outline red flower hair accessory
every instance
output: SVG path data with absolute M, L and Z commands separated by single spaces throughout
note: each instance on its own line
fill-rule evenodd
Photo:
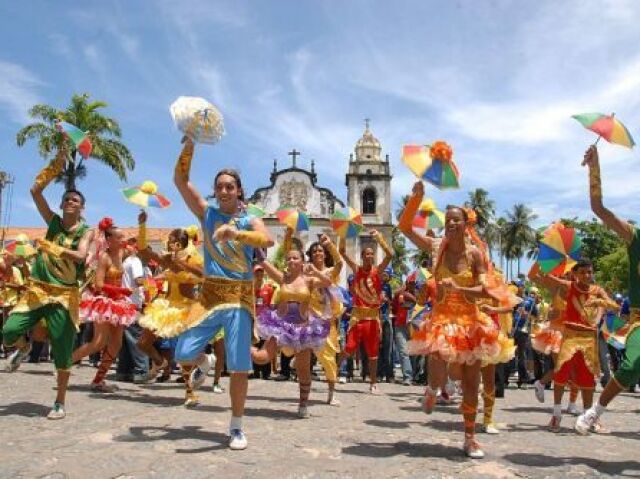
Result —
M 112 218 L 110 217 L 105 217 L 100 220 L 100 221 L 98 225 L 99 230 L 103 232 L 104 232 L 113 227 L 114 226 L 114 222 Z

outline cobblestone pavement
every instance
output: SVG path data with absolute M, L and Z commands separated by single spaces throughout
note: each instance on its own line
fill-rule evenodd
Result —
M 201 393 L 202 405 L 190 411 L 182 407 L 183 385 L 172 383 L 141 385 L 122 383 L 116 394 L 97 395 L 87 387 L 94 370 L 89 367 L 75 368 L 67 401 L 67 419 L 49 422 L 44 418 L 54 398 L 54 380 L 50 364 L 24 364 L 15 374 L 0 373 L 0 478 L 44 477 L 51 478 L 113 478 L 144 477 L 173 478 L 280 477 L 382 477 L 496 477 L 565 477 L 640 476 L 640 464 L 638 460 L 640 395 L 624 395 L 604 417 L 609 433 L 581 438 L 572 431 L 574 417 L 564 416 L 562 433 L 555 434 L 545 431 L 550 407 L 536 402 L 532 390 L 508 389 L 506 399 L 497 401 L 496 418 L 504 429 L 499 436 L 478 435 L 488 457 L 480 461 L 467 460 L 461 453 L 461 418 L 456 406 L 441 407 L 429 418 L 421 412 L 418 401 L 422 387 L 382 384 L 380 397 L 367 394 L 367 385 L 358 382 L 339 386 L 340 407 L 325 406 L 326 383 L 314 381 L 309 420 L 296 419 L 297 383 L 251 380 L 245 422 L 250 448 L 239 452 L 227 450 L 228 396 L 211 393 L 211 378 Z

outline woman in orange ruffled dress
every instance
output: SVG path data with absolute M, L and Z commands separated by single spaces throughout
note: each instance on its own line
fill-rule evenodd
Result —
M 411 354 L 429 354 L 429 384 L 426 388 L 424 402 L 425 412 L 430 413 L 434 407 L 437 395 L 436 386 L 444 383 L 442 375 L 446 373 L 445 363 L 449 363 L 449 373 L 462 379 L 463 398 L 462 408 L 465 435 L 464 452 L 469 458 L 483 458 L 484 453 L 475 438 L 475 426 L 481 365 L 501 354 L 500 334 L 490 318 L 479 310 L 477 300 L 488 295 L 486 287 L 486 261 L 478 248 L 469 244 L 466 239 L 467 215 L 463 208 L 449 207 L 445 215 L 445 237 L 439 249 L 433 270 L 436 281 L 436 296 L 431 317 L 409 343 Z M 420 235 L 413 231 L 411 224 L 424 195 L 424 186 L 420 180 L 413 186 L 413 192 L 400 219 L 399 229 L 419 248 L 429 251 L 433 248 L 432 238 Z

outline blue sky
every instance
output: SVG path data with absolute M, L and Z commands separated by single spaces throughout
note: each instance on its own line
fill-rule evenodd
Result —
M 527 203 L 545 223 L 560 216 L 590 217 L 587 199 L 587 178 L 579 160 L 594 137 L 569 118 L 571 114 L 591 111 L 616 112 L 640 141 L 640 2 L 628 1 L 348 1 L 154 1 L 50 2 L 42 0 L 23 5 L 12 1 L 0 3 L 0 166 L 15 176 L 12 225 L 41 225 L 27 190 L 42 164 L 34 145 L 17 148 L 14 133 L 29 121 L 27 109 L 38 101 L 64 108 L 72 94 L 85 92 L 110 104 L 106 112 L 120 121 L 124 140 L 138 163 L 129 180 L 132 185 L 152 178 L 175 203 L 169 210 L 151 213 L 156 226 L 183 225 L 193 223 L 170 180 L 181 137 L 173 125 L 167 107 L 179 95 L 203 96 L 218 106 L 225 116 L 227 134 L 217 146 L 199 146 L 192 175 L 201 191 L 208 192 L 216 169 L 232 165 L 241 169 L 248 192 L 266 184 L 275 157 L 283 167 L 289 162 L 286 152 L 295 147 L 302 152 L 301 165 L 315 159 L 320 182 L 345 200 L 344 176 L 349 155 L 363 130 L 363 117 L 372 118 L 371 128 L 392 160 L 394 204 L 414 181 L 399 159 L 401 144 L 446 139 L 453 147 L 462 175 L 462 190 L 445 193 L 430 191 L 438 204 L 463 202 L 468 190 L 479 187 L 489 190 L 501 213 L 517 202 Z M 600 142 L 606 204 L 624 217 L 640 220 L 639 161 L 637 152 Z M 86 216 L 94 225 L 106 213 L 124 225 L 135 224 L 137 208 L 124 202 L 118 190 L 124 186 L 105 167 L 90 162 L 88 178 L 78 185 L 88 196 Z M 55 206 L 62 187 L 55 185 L 47 191 Z

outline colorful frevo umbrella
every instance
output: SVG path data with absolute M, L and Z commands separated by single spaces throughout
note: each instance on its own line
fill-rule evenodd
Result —
M 276 211 L 276 215 L 280 223 L 292 229 L 296 232 L 305 231 L 309 230 L 310 222 L 309 217 L 303 212 L 292 206 L 282 206 Z
M 444 213 L 436 208 L 435 202 L 432 199 L 428 198 L 421 202 L 417 213 L 412 223 L 414 227 L 426 229 L 438 229 L 444 227 L 445 217 Z
M 127 201 L 143 208 L 151 207 L 158 208 L 167 208 L 171 203 L 169 199 L 157 192 L 157 186 L 155 182 L 146 180 L 141 184 L 143 185 L 126 188 L 122 190 L 124 196 Z
M 71 124 L 63 121 L 56 121 L 55 127 L 72 142 L 75 148 L 81 156 L 85 159 L 89 157 L 92 151 L 93 146 L 88 136 L 88 132 L 85 132 Z
M 342 238 L 353 238 L 358 237 L 364 228 L 361 213 L 350 207 L 349 207 L 335 211 L 331 219 L 331 225 L 334 231 Z
M 407 277 L 407 282 L 412 281 L 416 282 L 418 284 L 423 284 L 427 282 L 433 275 L 424 267 L 420 267 L 410 273 Z
M 426 181 L 441 189 L 454 189 L 459 188 L 459 172 L 457 167 L 453 161 L 453 152 L 450 146 L 443 141 L 437 141 L 430 145 L 403 145 L 402 152 L 402 160 L 417 177 Z
M 253 217 L 260 218 L 264 217 L 266 215 L 266 211 L 261 207 L 255 204 L 251 203 L 249 203 L 246 207 L 246 213 Z
M 630 133 L 623 123 L 616 118 L 615 114 L 607 115 L 600 113 L 584 113 L 571 116 L 581 123 L 586 128 L 598 134 L 598 138 L 595 143 L 597 143 L 601 137 L 609 142 L 631 148 L 636 145 Z
M 539 244 L 539 250 L 537 258 L 537 263 L 544 274 L 562 275 L 576 263 L 580 256 L 581 240 L 575 229 L 566 227 L 560 222 L 549 227 L 543 234 L 543 238 Z
M 619 350 L 625 349 L 625 345 L 626 337 L 630 329 L 630 324 L 622 319 L 620 316 L 613 314 L 611 315 L 606 315 L 602 325 L 602 329 L 601 330 L 604 338 L 610 345 Z
M 32 256 L 36 254 L 37 250 L 32 246 L 28 238 L 25 233 L 21 233 L 16 236 L 15 240 L 11 241 L 5 246 L 5 250 L 15 256 L 23 257 L 27 258 Z

